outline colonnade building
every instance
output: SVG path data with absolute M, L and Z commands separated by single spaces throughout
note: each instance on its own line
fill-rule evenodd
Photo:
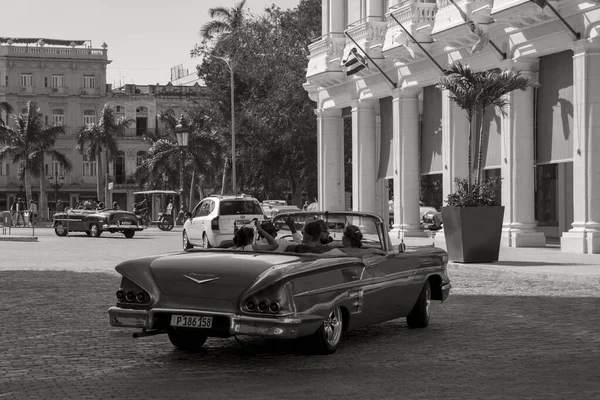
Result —
M 485 176 L 502 176 L 501 203 L 505 207 L 502 240 L 505 247 L 545 246 L 547 241 L 559 242 L 563 252 L 600 253 L 600 2 L 596 0 L 570 0 L 550 1 L 541 9 L 537 0 L 322 0 L 322 36 L 311 44 L 305 88 L 316 103 L 319 175 L 318 198 L 320 208 L 328 210 L 343 209 L 345 196 L 344 141 L 351 141 L 352 177 L 352 208 L 387 216 L 390 197 L 388 186 L 393 181 L 393 231 L 408 235 L 420 235 L 420 200 L 440 207 L 446 196 L 454 191 L 454 178 L 467 176 L 467 142 L 469 129 L 466 114 L 435 86 L 445 66 L 459 59 L 477 71 L 514 68 L 539 83 L 539 88 L 510 93 L 505 115 L 493 109 L 484 120 L 483 158 Z M 351 48 L 358 48 L 369 66 L 350 76 L 343 64 Z M 476 22 L 490 41 L 480 51 L 471 52 L 480 37 L 468 29 L 465 19 Z M 352 134 L 344 136 L 345 126 Z

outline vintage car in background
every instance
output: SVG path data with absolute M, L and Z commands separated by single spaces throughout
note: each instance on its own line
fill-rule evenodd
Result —
M 423 328 L 429 324 L 432 300 L 443 301 L 448 297 L 451 286 L 446 269 L 448 257 L 444 250 L 432 247 L 412 248 L 393 246 L 388 235 L 387 222 L 375 214 L 356 212 L 298 212 L 278 215 L 272 222 L 280 229 L 277 238 L 292 240 L 292 233 L 285 220 L 291 218 L 296 229 L 301 230 L 306 223 L 318 219 L 326 221 L 334 249 L 321 254 L 288 252 L 303 246 L 293 246 L 279 252 L 271 251 L 253 252 L 228 249 L 205 249 L 140 258 L 122 262 L 115 269 L 122 277 L 120 286 L 116 291 L 116 305 L 108 310 L 110 325 L 121 328 L 137 328 L 134 337 L 166 334 L 174 346 L 183 350 L 197 350 L 211 337 L 227 338 L 232 336 L 247 335 L 287 339 L 305 338 L 311 352 L 327 354 L 337 351 L 343 332 L 398 318 L 405 318 L 409 328 Z M 344 228 L 349 224 L 359 226 L 363 235 L 361 248 L 344 248 L 341 241 Z
M 89 236 L 98 237 L 104 232 L 117 233 L 122 233 L 127 238 L 133 238 L 136 231 L 141 231 L 146 228 L 134 213 L 124 210 L 100 209 L 87 209 L 77 207 L 75 208 L 68 208 L 66 211 L 53 214 L 53 226 L 57 236 L 66 236 L 68 232 L 84 232 Z
M 273 206 L 263 207 L 263 209 L 264 213 L 267 218 L 272 218 L 281 213 L 286 213 L 298 211 L 301 211 L 299 207 L 294 205 L 283 205 L 285 206 L 280 205 L 278 206 L 277 205 Z
M 441 213 L 435 207 L 429 206 L 425 206 L 421 204 L 419 208 L 420 220 L 420 227 L 423 229 L 437 230 L 441 229 L 442 222 L 442 218 Z M 393 228 L 394 218 L 393 202 L 391 199 L 389 202 L 388 215 L 389 213 L 389 226 L 391 230 Z

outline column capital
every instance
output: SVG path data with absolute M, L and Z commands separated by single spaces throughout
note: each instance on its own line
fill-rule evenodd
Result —
M 600 54 L 600 38 L 596 37 L 592 39 L 582 39 L 574 42 L 573 45 L 574 58 L 582 55 L 593 54 L 597 55 Z
M 395 101 L 402 98 L 417 98 L 422 91 L 424 89 L 420 87 L 416 88 L 412 88 L 408 89 L 397 88 L 392 90 L 392 93 L 393 101 Z
M 537 73 L 539 69 L 539 58 L 519 57 L 520 58 L 511 59 L 507 60 L 501 64 L 502 67 L 513 68 L 521 71 L 524 73 Z
M 319 118 L 341 118 L 342 113 L 342 109 L 329 108 L 331 109 L 326 109 L 320 108 L 322 109 L 315 109 L 314 111 L 315 115 Z
M 368 109 L 375 109 L 378 99 L 359 99 L 353 101 L 351 107 L 352 111 Z

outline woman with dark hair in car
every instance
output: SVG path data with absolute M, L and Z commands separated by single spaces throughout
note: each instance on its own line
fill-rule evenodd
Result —
M 263 229 L 256 219 L 250 223 L 236 230 L 234 234 L 232 250 L 243 251 L 274 251 L 279 245 L 275 239 L 267 232 Z M 258 245 L 254 244 L 255 228 L 258 232 L 258 233 L 268 241 L 269 245 Z
M 363 236 L 360 230 L 357 226 L 353 225 L 349 225 L 345 227 L 343 232 L 342 243 L 345 247 L 356 248 L 362 248 L 362 242 Z

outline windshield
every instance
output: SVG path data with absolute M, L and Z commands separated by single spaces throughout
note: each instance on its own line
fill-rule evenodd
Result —
M 225 200 L 220 203 L 220 215 L 244 215 L 248 214 L 259 215 L 263 215 L 263 211 L 258 201 L 254 200 Z
M 331 244 L 334 247 L 343 247 L 342 240 L 344 230 L 348 225 L 353 225 L 359 228 L 362 234 L 362 238 L 361 242 L 364 249 L 370 248 L 387 251 L 390 247 L 383 223 L 380 218 L 374 216 L 357 213 L 332 213 L 293 212 L 278 215 L 274 218 L 273 222 L 277 229 L 279 229 L 277 236 L 280 238 L 291 235 L 290 227 L 284 222 L 288 216 L 293 220 L 297 232 L 301 233 L 305 224 L 311 221 L 322 219 L 326 223 L 329 235 L 333 241 Z

